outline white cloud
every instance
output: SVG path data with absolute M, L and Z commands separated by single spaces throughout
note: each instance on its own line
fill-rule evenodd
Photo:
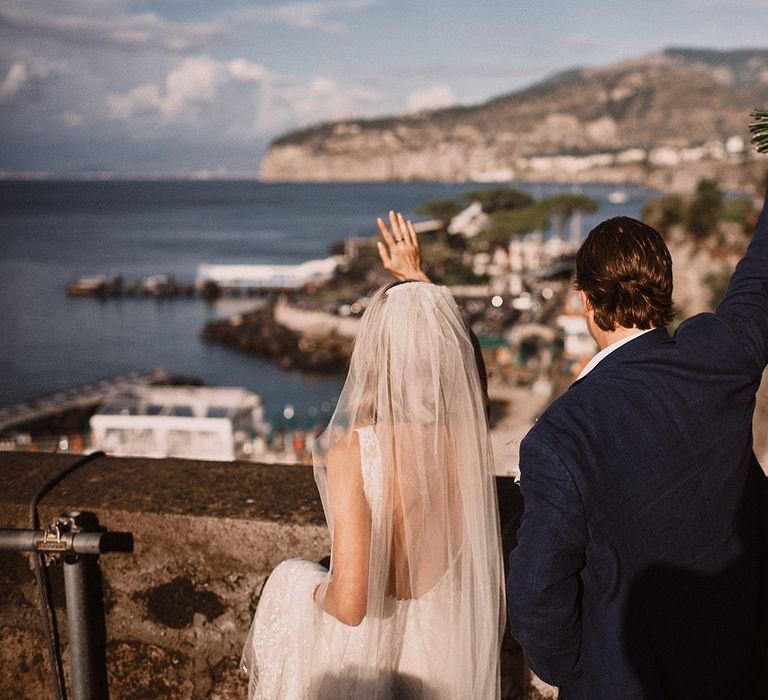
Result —
M 178 68 L 170 72 L 166 79 L 166 91 L 159 107 L 165 116 L 172 117 L 178 116 L 187 110 L 194 110 L 200 107 L 213 103 L 217 95 L 219 85 L 226 80 L 225 69 L 217 60 L 206 57 L 185 59 Z
M 7 73 L 0 84 L 0 106 L 11 106 L 15 108 L 25 106 L 31 102 L 41 100 L 42 86 L 44 82 L 55 74 L 62 72 L 62 64 L 36 59 L 32 62 L 25 60 L 14 61 L 9 68 Z
M 91 3 L 76 3 L 69 11 L 58 9 L 52 11 L 29 9 L 27 4 L 9 3 L 0 11 L 0 25 L 37 38 L 51 38 L 80 46 L 85 45 L 110 46 L 143 49 L 151 48 L 171 52 L 181 52 L 206 46 L 221 36 L 223 29 L 216 23 L 175 22 L 164 18 L 153 12 L 128 13 L 113 4 L 95 6 Z
M 106 99 L 110 117 L 117 120 L 128 120 L 133 117 L 162 111 L 162 98 L 159 88 L 151 83 L 135 87 L 127 93 L 111 95 Z
M 26 63 L 22 62 L 16 62 L 11 65 L 5 78 L 0 86 L 0 104 L 4 104 L 10 102 L 28 80 L 30 75 Z
M 410 93 L 406 101 L 406 110 L 415 112 L 446 107 L 450 106 L 456 103 L 456 97 L 453 90 L 449 84 L 441 84 L 424 89 L 416 90 Z
M 370 115 L 380 112 L 383 96 L 379 92 L 360 85 L 341 84 L 332 78 L 320 76 L 304 81 L 276 75 L 262 65 L 244 58 L 222 61 L 208 57 L 191 57 L 183 60 L 168 73 L 162 84 L 144 83 L 124 93 L 113 94 L 107 97 L 108 114 L 114 121 L 131 121 L 153 119 L 159 124 L 205 123 L 210 128 L 214 122 L 217 130 L 241 138 L 270 135 L 288 128 L 343 117 Z
M 259 84 L 271 80 L 271 73 L 264 67 L 247 59 L 240 58 L 225 62 L 204 56 L 187 58 L 167 74 L 163 87 L 150 83 L 142 84 L 125 93 L 108 95 L 107 102 L 110 117 L 117 120 L 128 120 L 138 116 L 159 115 L 164 121 L 195 121 L 207 107 L 215 105 L 219 100 L 221 89 L 231 83 L 244 83 Z
M 205 49 L 250 25 L 281 26 L 337 34 L 345 33 L 348 28 L 341 16 L 362 11 L 375 4 L 375 0 L 303 0 L 278 3 L 266 6 L 250 6 L 246 4 L 234 10 L 224 10 L 205 21 L 174 21 L 154 12 L 131 12 L 125 8 L 131 3 L 121 0 L 95 2 L 88 0 L 38 0 L 33 4 L 26 0 L 5 0 L 0 9 L 0 26 L 20 36 L 37 40 L 48 38 L 82 47 L 86 45 L 137 50 L 156 50 L 173 54 Z
M 264 66 L 255 63 L 244 58 L 237 58 L 228 62 L 227 68 L 232 77 L 243 82 L 259 82 L 270 78 L 270 73 Z
M 73 127 L 79 126 L 84 123 L 84 118 L 82 114 L 76 111 L 72 110 L 67 110 L 60 115 L 60 117 L 62 122 L 68 126 Z
M 359 85 L 341 85 L 336 81 L 327 77 L 319 76 L 312 79 L 308 85 L 298 85 L 284 92 L 284 98 L 290 100 L 293 106 L 295 121 L 303 125 L 327 120 L 369 115 L 379 112 L 382 96 L 378 91 Z
M 357 12 L 367 9 L 375 4 L 373 0 L 309 0 L 298 2 L 285 2 L 266 7 L 246 7 L 231 13 L 230 18 L 239 22 L 254 22 L 260 24 L 281 25 L 300 29 L 313 30 L 328 33 L 340 34 L 347 32 L 347 25 L 336 17 L 341 14 Z
M 114 119 L 125 120 L 138 116 L 158 113 L 168 119 L 180 116 L 193 117 L 200 108 L 207 104 L 211 104 L 216 97 L 219 85 L 223 77 L 223 68 L 218 61 L 205 57 L 186 59 L 166 76 L 164 90 L 157 85 L 148 83 L 136 87 L 126 93 L 111 95 L 107 99 L 110 114 Z

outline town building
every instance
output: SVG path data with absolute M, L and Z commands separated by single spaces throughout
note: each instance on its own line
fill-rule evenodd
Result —
M 333 256 L 319 260 L 310 260 L 296 265 L 276 264 L 211 264 L 205 263 L 198 266 L 195 285 L 199 290 L 210 284 L 215 284 L 221 291 L 240 290 L 290 290 L 299 289 L 311 283 L 323 283 L 331 280 L 337 268 L 344 259 L 343 256 Z

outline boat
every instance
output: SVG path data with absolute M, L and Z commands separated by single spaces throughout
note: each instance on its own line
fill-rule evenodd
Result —
M 607 196 L 608 201 L 612 204 L 622 204 L 626 203 L 629 199 L 629 195 L 625 191 L 621 190 L 616 190 L 609 193 Z

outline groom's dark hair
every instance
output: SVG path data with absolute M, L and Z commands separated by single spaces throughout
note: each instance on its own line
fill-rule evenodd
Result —
M 643 329 L 666 326 L 674 316 L 672 300 L 672 260 L 668 249 L 660 234 L 650 226 L 630 217 L 616 217 L 602 222 L 591 231 L 577 253 L 575 287 L 585 293 L 594 311 L 594 321 L 604 331 L 613 331 L 618 326 Z

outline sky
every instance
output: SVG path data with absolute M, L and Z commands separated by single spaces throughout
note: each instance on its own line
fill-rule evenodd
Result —
M 517 90 L 571 67 L 608 65 L 675 46 L 718 48 L 767 48 L 768 0 L 629 0 L 553 1 L 307 0 L 278 2 L 249 0 L 0 0 L 0 173 L 183 175 L 253 175 L 271 139 L 289 130 L 331 119 L 392 114 L 476 102 Z

